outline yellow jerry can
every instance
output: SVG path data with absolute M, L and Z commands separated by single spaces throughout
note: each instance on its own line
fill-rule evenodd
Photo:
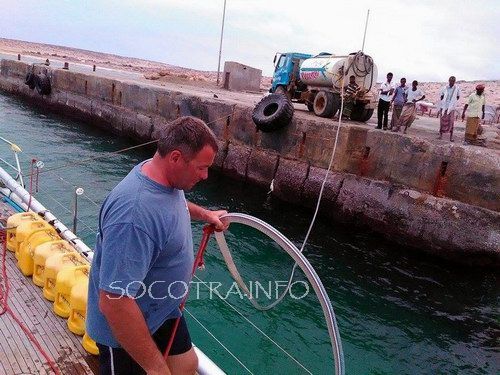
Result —
M 69 330 L 75 334 L 82 336 L 85 332 L 85 321 L 87 304 L 88 288 L 89 281 L 88 278 L 83 278 L 72 287 L 69 300 L 70 314 L 67 323 Z
M 17 227 L 16 234 L 15 255 L 18 259 L 18 254 L 21 243 L 35 231 L 41 229 L 51 229 L 55 230 L 50 224 L 42 220 L 43 221 L 23 222 Z
M 34 212 L 20 212 L 22 213 L 17 213 L 10 216 L 7 220 L 7 249 L 12 252 L 15 252 L 16 246 L 16 235 L 17 229 L 20 224 L 25 223 L 39 221 L 44 221 L 39 215 Z
M 39 245 L 47 242 L 57 240 L 61 240 L 55 229 L 51 228 L 49 229 L 39 229 L 32 232 L 20 245 L 18 252 L 18 257 L 17 266 L 25 276 L 32 276 L 34 268 L 34 263 L 33 259 L 34 253 L 35 248 Z
M 89 353 L 95 355 L 99 355 L 99 350 L 95 342 L 95 340 L 94 342 L 86 332 L 85 333 L 82 339 L 82 345 L 85 350 Z
M 75 252 L 71 252 L 69 253 L 58 253 L 54 254 L 47 258 L 45 264 L 44 277 L 45 279 L 43 289 L 43 295 L 46 299 L 50 301 L 54 301 L 56 295 L 55 288 L 57 276 L 60 271 L 66 268 L 84 265 L 88 263 L 81 255 Z
M 35 247 L 33 258 L 34 267 L 33 268 L 33 274 L 32 278 L 35 285 L 42 287 L 44 286 L 45 279 L 45 275 L 44 273 L 46 260 L 51 256 L 57 253 L 63 253 L 76 252 L 72 245 L 66 240 L 56 240 L 52 241 L 46 242 Z
M 58 315 L 64 318 L 68 318 L 70 314 L 70 301 L 71 289 L 77 284 L 85 280 L 86 279 L 88 284 L 88 277 L 90 269 L 90 264 L 65 268 L 59 271 L 56 278 L 55 291 L 55 298 L 53 306 L 54 312 Z

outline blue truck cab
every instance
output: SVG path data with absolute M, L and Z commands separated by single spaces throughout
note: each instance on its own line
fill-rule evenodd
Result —
M 289 92 L 290 84 L 299 80 L 299 69 L 302 62 L 303 61 L 313 56 L 314 55 L 292 52 L 285 53 L 277 53 L 274 58 L 275 68 L 273 76 L 272 85 L 269 91 L 273 93 L 277 91 Z

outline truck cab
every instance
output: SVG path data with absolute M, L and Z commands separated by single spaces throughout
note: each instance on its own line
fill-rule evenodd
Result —
M 293 52 L 288 52 L 286 53 L 277 53 L 274 58 L 275 70 L 273 76 L 272 85 L 269 91 L 273 93 L 277 91 L 288 92 L 293 91 L 293 85 L 289 87 L 291 83 L 299 80 L 299 69 L 302 62 L 313 55 Z

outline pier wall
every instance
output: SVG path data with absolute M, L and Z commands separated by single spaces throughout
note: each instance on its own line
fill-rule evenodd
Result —
M 376 131 L 360 125 L 350 124 L 341 126 L 332 172 L 326 184 L 321 209 L 322 214 L 344 222 L 364 224 L 399 243 L 445 257 L 476 264 L 500 264 L 500 156 L 495 150 L 449 144 L 437 144 L 400 134 Z M 139 141 L 155 140 L 168 122 L 182 115 L 191 115 L 202 118 L 213 129 L 221 146 L 214 166 L 230 177 L 268 188 L 274 179 L 274 195 L 285 201 L 310 207 L 314 206 L 330 158 L 337 126 L 333 121 L 303 114 L 296 115 L 288 127 L 273 133 L 258 132 L 251 119 L 252 106 L 222 100 L 204 95 L 196 96 L 137 81 L 116 80 L 95 75 L 42 67 L 51 77 L 52 93 L 43 97 L 23 83 L 30 65 L 18 61 L 2 60 L 0 67 L 0 90 L 17 95 L 58 112 L 69 115 Z

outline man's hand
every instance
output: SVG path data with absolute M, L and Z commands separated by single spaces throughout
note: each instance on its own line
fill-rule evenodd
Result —
M 215 230 L 218 231 L 224 231 L 228 229 L 229 225 L 224 219 L 220 219 L 220 217 L 228 213 L 226 210 L 219 210 L 213 211 L 207 210 L 207 213 L 206 222 L 215 226 Z
M 224 220 L 221 221 L 220 217 L 228 213 L 226 210 L 214 210 L 214 211 L 206 209 L 191 202 L 188 202 L 187 204 L 192 219 L 206 222 L 215 226 L 216 231 L 223 231 L 227 229 L 229 225 L 228 223 L 224 223 Z

